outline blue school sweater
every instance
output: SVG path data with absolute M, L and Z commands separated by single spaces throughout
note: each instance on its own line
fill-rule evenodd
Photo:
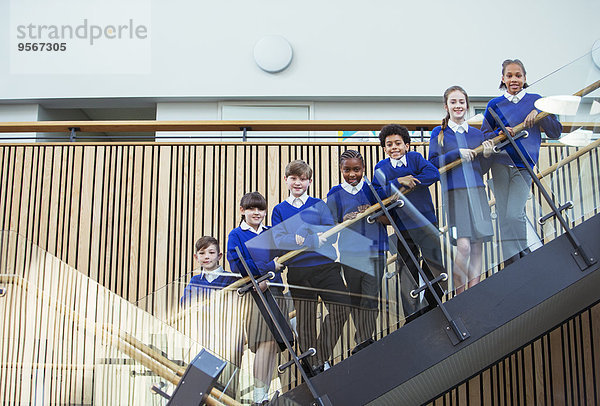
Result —
M 237 272 L 244 276 L 248 275 L 246 270 L 236 252 L 235 247 L 239 247 L 243 257 L 252 273 L 256 277 L 263 275 L 270 271 L 275 272 L 276 278 L 268 281 L 278 283 L 283 283 L 280 272 L 275 271 L 275 264 L 273 260 L 275 254 L 271 232 L 266 232 L 270 227 L 265 227 L 259 235 L 250 230 L 243 230 L 239 226 L 230 232 L 228 236 L 227 247 L 227 259 L 233 272 Z
M 402 189 L 397 178 L 412 175 L 421 182 L 405 197 L 410 202 L 401 208 L 396 207 L 392 211 L 394 219 L 400 230 L 414 229 L 437 223 L 434 207 L 428 187 L 440 179 L 439 171 L 432 163 L 428 161 L 419 153 L 415 151 L 410 151 L 406 154 L 407 166 L 399 165 L 394 169 L 389 157 L 377 163 L 374 170 L 373 184 L 380 196 L 391 196 L 395 190 Z
M 223 271 L 221 267 L 221 272 L 220 276 L 210 282 L 205 278 L 203 274 L 193 276 L 188 284 L 185 288 L 182 296 L 179 302 L 183 305 L 188 304 L 195 298 L 207 298 L 210 292 L 222 289 L 228 286 L 238 280 L 238 277 L 232 273 Z
M 340 253 L 340 262 L 344 262 L 344 257 L 381 255 L 387 251 L 389 246 L 386 227 L 377 221 L 372 224 L 367 223 L 365 218 L 344 229 L 339 235 L 338 244 L 338 249 Z M 377 203 L 376 199 L 368 185 L 363 182 L 363 187 L 357 194 L 353 195 L 345 190 L 341 185 L 334 186 L 329 192 L 327 196 L 327 204 L 331 211 L 336 223 L 342 223 L 345 215 L 349 213 L 358 211 L 357 208 L 362 205 L 372 205 Z
M 286 265 L 292 267 L 309 267 L 321 265 L 335 261 L 337 254 L 331 243 L 335 240 L 336 236 L 330 237 L 320 248 L 317 233 L 326 231 L 334 225 L 333 217 L 327 205 L 320 199 L 309 197 L 306 203 L 297 209 L 285 200 L 274 207 L 271 219 L 273 225 L 272 229 L 274 244 L 283 253 L 307 246 L 308 250 L 287 261 Z M 295 237 L 296 233 L 305 238 L 304 245 L 297 245 Z
M 431 134 L 429 154 L 429 161 L 439 168 L 451 163 L 460 158 L 459 148 L 474 149 L 481 145 L 485 139 L 483 133 L 478 129 L 468 125 L 468 133 L 456 133 L 448 126 L 444 131 L 443 146 L 439 145 L 438 138 L 442 127 L 440 126 L 434 128 Z M 469 162 L 463 160 L 462 164 L 441 175 L 443 181 L 442 184 L 444 191 L 463 188 L 478 187 L 484 187 L 482 176 L 489 168 L 491 157 L 485 159 L 481 153 L 477 158 Z
M 488 103 L 481 129 L 487 139 L 494 138 L 499 134 L 500 130 L 494 119 L 488 111 L 488 108 L 492 108 L 501 119 L 505 126 L 514 127 L 523 122 L 527 115 L 535 108 L 534 103 L 542 96 L 531 93 L 526 93 L 524 97 L 517 103 L 510 102 L 505 96 L 500 96 L 493 99 Z M 554 115 L 550 115 L 542 120 L 532 128 L 525 129 L 529 132 L 528 138 L 520 138 L 515 141 L 529 162 L 533 167 L 538 161 L 541 142 L 541 133 L 540 126 L 543 127 L 547 136 L 555 139 L 560 137 L 562 130 L 562 126 Z M 520 168 L 526 167 L 521 161 L 512 145 L 508 145 L 501 154 L 494 154 L 494 161 L 506 165 L 513 165 Z

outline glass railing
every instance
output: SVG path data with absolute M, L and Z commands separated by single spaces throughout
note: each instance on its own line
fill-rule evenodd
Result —
M 429 145 L 427 156 L 411 156 L 408 163 L 419 180 L 415 186 L 401 176 L 401 169 L 386 160 L 370 179 L 356 178 L 349 187 L 334 187 L 323 201 L 300 202 L 300 209 L 287 202 L 285 219 L 277 218 L 275 226 L 239 245 L 242 261 L 233 247 L 225 254 L 223 274 L 191 272 L 132 304 L 124 300 L 15 233 L 2 232 L 0 247 L 0 282 L 7 292 L 0 299 L 0 306 L 8 321 L 3 328 L 0 384 L 8 401 L 52 403 L 63 402 L 132 404 L 165 403 L 164 399 L 147 390 L 150 384 L 161 383 L 165 392 L 172 393 L 187 364 L 203 348 L 227 362 L 214 395 L 230 403 L 256 403 L 262 387 L 264 400 L 298 386 L 304 379 L 325 370 L 412 321 L 430 309 L 475 286 L 566 232 L 548 201 L 558 207 L 570 228 L 598 213 L 600 202 L 600 162 L 598 129 L 600 125 L 600 91 L 593 90 L 574 99 L 565 97 L 600 79 L 598 70 L 583 73 L 583 58 L 534 83 L 527 92 L 548 95 L 533 104 L 540 116 L 545 112 L 557 115 L 537 122 L 515 141 L 543 187 L 535 183 L 511 145 L 470 159 L 462 158 L 456 149 L 476 149 L 485 136 L 497 137 L 501 127 L 492 116 L 478 141 L 472 144 L 470 129 L 466 134 L 446 133 L 446 144 L 437 146 L 440 158 L 430 155 L 435 146 Z M 242 276 L 249 272 L 258 277 L 272 270 L 262 298 Z M 521 122 L 511 118 L 512 105 L 506 104 L 495 110 L 504 126 L 518 128 Z M 303 354 L 302 371 L 294 364 L 278 372 L 276 367 L 293 362 L 288 343 L 295 354 Z M 388 207 L 389 213 L 379 213 L 379 200 Z M 560 130 L 558 121 L 576 123 Z M 548 143 L 539 154 L 539 142 Z M 432 289 L 422 287 L 433 279 Z M 441 170 L 438 180 L 434 166 Z
M 18 234 L 5 231 L 0 234 L 0 286 L 4 290 L 0 300 L 0 312 L 4 315 L 0 339 L 0 369 L 0 401 L 4 404 L 98 404 L 133 405 L 166 404 L 166 400 L 150 390 L 151 385 L 156 385 L 167 393 L 172 393 L 182 376 L 187 365 L 203 348 L 198 342 L 133 304 L 118 296 Z M 219 385 L 225 393 L 213 391 L 215 397 L 228 400 L 230 391 L 223 375 Z M 224 369 L 231 375 L 237 372 L 237 368 L 229 363 Z

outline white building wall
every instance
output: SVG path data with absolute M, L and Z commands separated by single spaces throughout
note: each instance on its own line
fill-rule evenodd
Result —
M 591 50 L 592 45 L 600 36 L 600 2 L 596 0 L 499 2 L 467 0 L 458 3 L 439 0 L 404 2 L 389 0 L 364 1 L 348 0 L 316 1 L 232 0 L 216 2 L 185 0 L 166 1 L 152 0 L 138 8 L 140 17 L 152 15 L 148 26 L 152 62 L 145 73 L 123 75 L 117 74 L 90 74 L 85 71 L 67 75 L 22 74 L 10 71 L 11 44 L 7 35 L 0 37 L 0 52 L 9 58 L 0 58 L 0 100 L 25 100 L 55 98 L 97 98 L 120 97 L 175 99 L 184 97 L 196 100 L 250 99 L 271 100 L 283 98 L 319 100 L 323 98 L 407 97 L 416 98 L 438 97 L 445 88 L 456 83 L 462 84 L 472 96 L 488 97 L 496 94 L 502 59 L 520 57 L 527 65 L 529 82 L 534 81 Z M 283 35 L 293 47 L 295 57 L 288 69 L 278 74 L 262 72 L 253 60 L 253 47 L 258 40 L 269 34 Z M 0 26 L 12 28 L 17 21 L 11 21 L 11 7 L 27 0 L 1 0 L 0 5 Z M 64 9 L 63 15 L 72 14 L 73 24 L 79 23 L 83 15 L 92 21 L 95 14 Z M 98 44 L 98 52 L 108 52 L 102 56 L 117 65 L 121 62 Z M 325 118 L 326 105 L 315 106 L 315 118 Z M 131 16 L 114 13 L 114 20 L 136 18 L 136 11 L 127 11 Z M 585 76 L 594 67 L 589 57 L 582 69 Z M 53 24 L 38 15 L 33 22 Z M 59 8 L 61 2 L 42 2 Z

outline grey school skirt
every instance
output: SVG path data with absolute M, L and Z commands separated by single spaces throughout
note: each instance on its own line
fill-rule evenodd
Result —
M 277 341 L 273 334 L 275 328 L 271 320 L 266 321 L 263 316 L 257 305 L 251 300 L 250 307 L 250 312 L 249 316 L 246 320 L 246 333 L 248 341 L 248 348 L 255 354 L 259 345 L 264 342 Z M 275 301 L 288 323 L 288 316 L 293 307 L 291 303 L 291 298 L 286 298 L 281 287 L 269 287 Z
M 473 241 L 479 241 L 483 242 L 492 240 L 493 234 L 493 228 L 490 213 L 490 209 L 487 196 L 483 187 L 468 188 L 449 190 L 447 193 L 447 207 L 448 213 L 449 233 L 452 244 L 456 245 L 457 238 L 468 238 Z

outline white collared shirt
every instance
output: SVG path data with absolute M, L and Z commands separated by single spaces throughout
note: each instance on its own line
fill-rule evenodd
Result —
M 244 221 L 242 221 L 240 225 L 240 228 L 245 231 L 249 230 L 253 232 L 258 235 L 259 234 L 267 228 L 262 224 L 261 223 L 257 230 L 254 229 L 254 228 Z
M 221 265 L 219 267 L 211 271 L 206 271 L 202 270 L 202 274 L 205 279 L 210 283 L 211 283 L 220 276 L 224 271 Z
M 514 103 L 516 103 L 524 98 L 527 93 L 525 89 L 522 89 L 518 94 L 514 95 L 511 94 L 507 92 L 504 93 L 504 97 L 508 99 L 510 101 Z
M 341 187 L 349 193 L 353 195 L 355 195 L 361 190 L 362 190 L 364 184 L 364 180 L 360 179 L 362 180 L 355 186 L 350 185 L 348 182 L 344 181 L 341 185 Z
M 390 157 L 390 160 L 392 167 L 396 168 L 398 165 L 402 166 L 407 166 L 406 154 L 398 160 L 394 159 Z
M 291 194 L 286 199 L 287 202 L 294 207 L 299 208 L 303 205 L 305 204 L 308 199 L 308 195 L 306 191 L 304 194 L 297 198 L 295 197 Z
M 465 121 L 461 124 L 456 123 L 449 119 L 448 124 L 448 125 L 454 133 L 462 132 L 467 133 L 468 131 L 468 125 L 466 121 Z

